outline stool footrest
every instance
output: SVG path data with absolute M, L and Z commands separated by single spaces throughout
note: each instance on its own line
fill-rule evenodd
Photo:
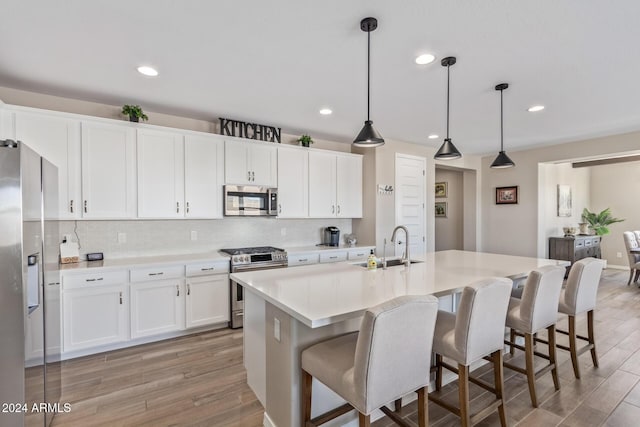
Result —
M 314 427 L 325 423 L 329 421 L 355 409 L 353 406 L 346 402 L 345 404 L 339 407 L 324 413 L 318 416 L 307 422 L 307 426 Z
M 403 427 L 416 427 L 416 424 L 404 419 L 396 412 L 391 410 L 385 406 L 383 406 L 380 408 L 382 412 L 390 418 L 397 424 Z

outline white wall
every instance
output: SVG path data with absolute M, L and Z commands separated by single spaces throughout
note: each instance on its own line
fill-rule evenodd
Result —
M 464 189 L 463 184 L 463 172 L 461 171 L 443 169 L 436 167 L 435 172 L 435 182 L 447 182 L 447 198 L 435 198 L 435 203 L 440 202 L 447 202 L 447 217 L 435 217 L 435 251 L 455 249 L 460 250 L 464 249 L 464 202 L 463 193 Z
M 599 212 L 607 208 L 611 208 L 612 215 L 617 218 L 624 218 L 625 222 L 613 224 L 609 228 L 611 233 L 602 237 L 602 255 L 610 265 L 617 265 L 628 266 L 628 260 L 622 236 L 623 231 L 634 230 L 640 230 L 640 162 L 622 163 L 589 167 L 590 171 L 591 200 L 589 210 L 593 212 Z M 617 258 L 619 252 L 623 257 Z

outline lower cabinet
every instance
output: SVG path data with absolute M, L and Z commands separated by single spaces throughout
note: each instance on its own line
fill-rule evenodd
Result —
M 64 327 L 63 340 L 63 347 L 65 352 L 79 350 L 109 344 L 127 341 L 129 337 L 129 326 L 128 285 L 120 285 L 67 290 L 63 292 L 63 323 Z
M 185 327 L 183 279 L 178 279 L 136 283 L 132 283 L 130 288 L 131 296 L 131 335 L 132 339 L 169 332 L 181 330 Z
M 229 321 L 229 281 L 228 277 L 225 273 L 224 275 L 217 275 L 187 278 L 186 283 L 186 328 L 198 327 L 223 322 Z

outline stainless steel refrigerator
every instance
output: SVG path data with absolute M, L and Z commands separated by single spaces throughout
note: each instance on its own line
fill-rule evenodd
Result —
M 58 266 L 59 248 L 59 231 L 57 217 L 57 168 L 23 143 L 10 140 L 0 140 L 0 398 L 0 425 L 4 427 L 23 426 L 48 426 L 59 408 L 56 404 L 60 401 L 61 385 L 60 283 Z

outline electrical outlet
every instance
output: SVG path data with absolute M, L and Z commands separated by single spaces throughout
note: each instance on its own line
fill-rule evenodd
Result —
M 617 252 L 616 255 L 617 258 L 622 258 L 622 254 L 621 252 Z
M 192 230 L 190 234 L 190 237 L 191 241 L 197 241 L 198 239 L 198 235 L 197 231 L 193 230 Z
M 274 318 L 274 337 L 276 341 L 280 342 L 281 338 L 281 334 L 280 321 L 278 318 Z
M 117 235 L 117 240 L 119 244 L 121 244 L 126 243 L 127 239 L 126 237 L 126 233 L 118 232 Z
M 282 227 L 280 231 L 281 231 L 281 236 L 284 237 L 287 235 L 287 231 L 285 227 Z

